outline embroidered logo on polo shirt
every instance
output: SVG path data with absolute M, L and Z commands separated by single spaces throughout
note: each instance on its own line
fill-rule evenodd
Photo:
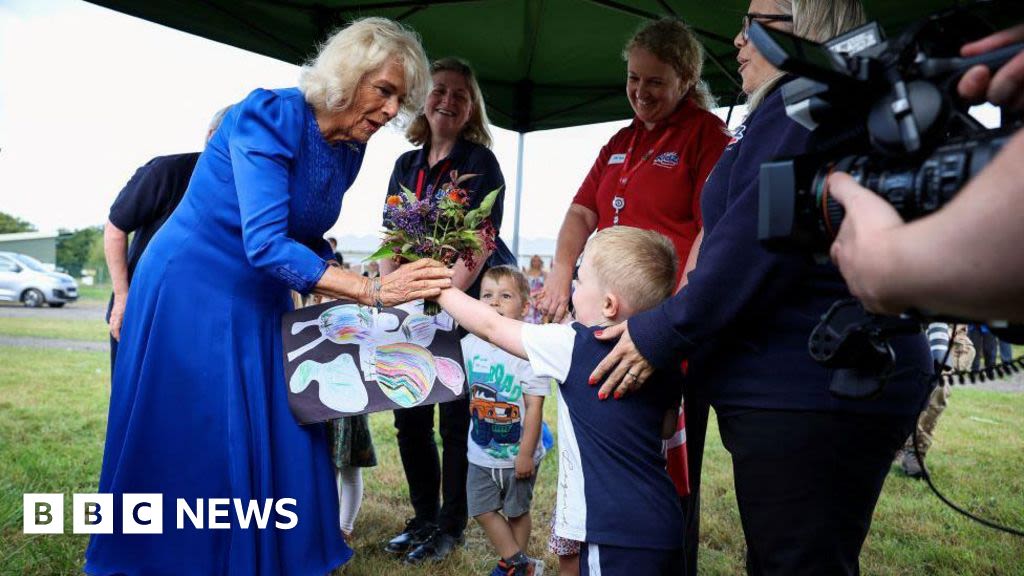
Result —
M 746 127 L 745 125 L 739 125 L 734 129 L 732 133 L 732 137 L 726 146 L 725 150 L 731 150 L 734 146 L 738 142 L 743 139 Z
M 672 168 L 678 165 L 679 161 L 679 155 L 675 152 L 665 152 L 656 157 L 653 163 L 657 166 L 665 168 Z
M 618 154 L 614 154 L 609 157 L 608 165 L 620 164 L 624 163 L 626 157 L 626 153 L 620 153 Z

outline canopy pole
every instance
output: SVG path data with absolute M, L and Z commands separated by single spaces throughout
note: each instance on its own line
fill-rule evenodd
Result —
M 519 252 L 520 226 L 520 221 L 522 190 L 523 172 L 524 146 L 524 132 L 518 132 L 518 146 L 516 176 L 515 206 L 514 219 L 514 231 L 512 251 L 516 258 L 518 264 Z

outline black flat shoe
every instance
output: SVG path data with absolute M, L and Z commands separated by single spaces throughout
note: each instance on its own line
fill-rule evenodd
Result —
M 384 548 L 386 552 L 393 554 L 404 554 L 428 541 L 436 531 L 436 525 L 429 523 L 421 523 L 413 519 L 407 521 L 404 531 L 388 541 Z
M 427 561 L 438 562 L 449 556 L 456 547 L 464 543 L 464 536 L 457 537 L 452 535 L 436 531 L 432 537 L 418 546 L 412 549 L 406 556 L 404 562 L 407 564 L 418 564 Z

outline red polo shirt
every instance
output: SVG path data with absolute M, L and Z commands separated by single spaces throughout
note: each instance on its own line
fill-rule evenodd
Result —
M 700 190 L 730 138 L 725 125 L 716 115 L 699 108 L 688 97 L 674 113 L 649 131 L 639 119 L 616 133 L 602 149 L 596 161 L 572 202 L 594 211 L 598 216 L 597 230 L 612 226 L 615 213 L 612 202 L 617 195 L 626 201 L 619 213 L 619 224 L 658 231 L 668 237 L 676 247 L 680 274 L 701 225 L 700 208 Z M 631 174 L 623 192 L 618 191 L 629 146 L 635 135 L 636 139 L 633 152 L 628 160 L 632 169 L 653 146 L 653 153 Z

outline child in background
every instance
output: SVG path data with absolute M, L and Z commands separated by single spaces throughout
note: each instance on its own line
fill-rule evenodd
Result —
M 367 413 L 333 420 L 329 424 L 329 438 L 332 459 L 335 467 L 337 488 L 339 497 L 339 523 L 345 540 L 351 545 L 353 541 L 354 525 L 360 509 L 363 496 L 363 486 L 362 469 L 376 466 L 377 462 Z
M 661 441 L 674 433 L 681 395 L 680 379 L 676 375 L 655 373 L 640 391 L 611 403 L 600 397 L 588 376 L 616 342 L 598 340 L 592 335 L 603 327 L 617 324 L 667 298 L 675 288 L 676 260 L 672 243 L 656 232 L 621 226 L 600 230 L 587 244 L 572 299 L 578 323 L 533 325 L 506 318 L 455 289 L 444 290 L 437 300 L 464 328 L 516 356 L 529 360 L 535 375 L 554 378 L 560 383 L 558 399 L 559 461 L 555 531 L 558 536 L 581 541 L 580 574 L 660 576 L 679 573 L 683 567 L 683 518 L 676 492 L 666 470 Z
M 468 447 L 467 501 L 469 513 L 481 526 L 501 558 L 492 575 L 538 575 L 543 573 L 543 563 L 526 555 L 531 528 L 530 510 L 537 469 L 544 452 L 540 437 L 544 396 L 550 392 L 550 379 L 536 377 L 526 361 L 515 357 L 470 333 L 461 341 L 469 387 L 471 420 Z M 528 307 L 528 286 L 525 276 L 513 266 L 497 266 L 487 270 L 482 277 L 479 303 L 492 314 L 517 321 L 521 320 Z
M 363 496 L 362 468 L 378 466 L 367 413 L 333 420 L 327 423 L 331 459 L 334 465 L 339 502 L 339 524 L 344 538 L 351 546 L 353 539 L 354 525 L 360 509 Z M 321 296 L 313 295 L 303 296 L 293 290 L 292 297 L 295 309 L 319 304 L 324 301 Z

